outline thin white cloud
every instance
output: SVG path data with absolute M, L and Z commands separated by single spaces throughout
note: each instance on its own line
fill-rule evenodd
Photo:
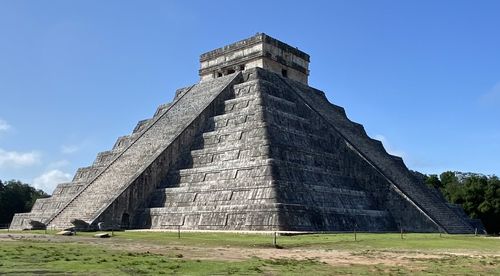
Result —
M 35 151 L 27 152 L 7 151 L 0 148 L 0 168 L 15 168 L 31 166 L 40 162 L 40 154 Z
M 79 151 L 80 147 L 81 146 L 73 145 L 62 145 L 60 149 L 63 154 L 71 154 L 76 152 Z
M 71 163 L 67 160 L 58 160 L 53 162 L 52 162 L 47 165 L 47 168 L 54 169 L 65 167 L 69 165 Z
M 11 127 L 6 121 L 0 118 L 0 132 L 9 130 Z
M 384 146 L 385 149 L 389 154 L 401 157 L 405 159 L 407 156 L 405 152 L 397 149 L 392 146 L 386 138 L 385 136 L 379 134 L 374 136 L 374 139 L 381 141 Z
M 65 173 L 57 169 L 56 169 L 45 172 L 41 175 L 37 177 L 33 180 L 33 186 L 38 189 L 40 189 L 50 194 L 51 194 L 57 185 L 58 184 L 70 181 L 71 179 L 71 175 L 67 173 Z
M 487 92 L 480 97 L 480 102 L 484 104 L 493 104 L 500 103 L 500 82 L 498 82 Z

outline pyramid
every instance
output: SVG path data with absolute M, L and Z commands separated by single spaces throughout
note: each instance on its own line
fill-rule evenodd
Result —
M 440 194 L 430 189 L 406 167 L 401 158 L 387 153 L 381 142 L 370 138 L 361 125 L 348 119 L 343 108 L 330 103 L 323 92 L 308 86 L 309 55 L 265 34 L 259 33 L 249 38 L 201 55 L 200 83 L 178 90 L 172 102 L 159 106 L 152 118 L 140 121 L 130 135 L 120 137 L 111 150 L 99 153 L 91 166 L 78 169 L 71 182 L 59 184 L 50 198 L 38 199 L 29 213 L 16 214 L 11 224 L 11 229 L 31 228 L 34 222 L 40 222 L 51 228 L 61 229 L 73 226 L 72 220 L 84 221 L 92 229 L 103 224 L 129 229 L 167 229 L 271 231 L 358 231 L 381 232 L 399 231 L 463 233 L 474 233 L 474 224 L 458 206 L 447 204 Z

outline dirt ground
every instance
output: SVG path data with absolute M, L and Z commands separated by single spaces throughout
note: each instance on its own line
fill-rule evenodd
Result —
M 286 258 L 298 260 L 303 260 L 312 259 L 336 266 L 349 265 L 374 265 L 379 264 L 391 266 L 396 266 L 403 265 L 407 267 L 417 266 L 415 260 L 436 259 L 444 258 L 455 255 L 476 257 L 487 256 L 500 256 L 500 251 L 498 254 L 480 255 L 457 252 L 426 252 L 404 251 L 393 252 L 389 251 L 368 250 L 355 252 L 342 250 L 331 250 L 307 248 L 293 249 L 257 248 L 225 247 L 200 247 L 158 244 L 148 242 L 123 239 L 97 239 L 92 237 L 80 236 L 60 236 L 29 234 L 0 234 L 0 241 L 33 240 L 51 242 L 63 242 L 89 244 L 99 246 L 103 246 L 110 249 L 137 252 L 145 252 L 163 254 L 182 254 L 186 259 L 236 261 L 248 259 L 254 257 L 258 257 L 264 259 Z

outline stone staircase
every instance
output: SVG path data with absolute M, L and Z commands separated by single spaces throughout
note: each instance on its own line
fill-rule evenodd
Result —
M 341 176 L 333 155 L 315 147 L 328 142 L 315 130 L 310 118 L 299 116 L 307 114 L 298 109 L 295 102 L 285 99 L 286 93 L 260 80 L 252 80 L 234 86 L 235 98 L 224 101 L 224 112 L 211 118 L 206 131 L 200 135 L 192 150 L 185 156 L 178 169 L 172 170 L 166 179 L 153 194 L 149 207 L 146 211 L 151 218 L 151 224 L 147 227 L 158 228 L 209 229 L 244 230 L 258 230 L 283 229 L 284 225 L 295 228 L 290 230 L 333 230 L 331 225 L 318 226 L 310 221 L 302 221 L 295 216 L 290 216 L 285 223 L 278 212 L 284 209 L 293 210 L 317 208 L 317 213 L 328 213 L 332 216 L 361 217 L 369 217 L 375 220 L 387 222 L 378 224 L 387 227 L 391 220 L 390 216 L 386 211 L 377 209 L 371 198 L 357 187 L 354 179 Z M 281 168 L 293 168 L 295 172 L 302 171 L 305 176 L 300 181 L 296 178 L 276 174 Z M 294 151 L 286 151 L 287 156 L 280 156 L 277 151 L 292 146 Z M 270 134 L 271 128 L 277 129 L 279 133 Z M 278 136 L 281 142 L 273 142 Z
M 115 146 L 116 151 L 123 149 L 108 165 L 90 170 L 84 174 L 90 183 L 83 189 L 58 212 L 48 220 L 49 224 L 58 227 L 67 227 L 71 218 L 77 218 L 91 222 L 102 212 L 102 208 L 111 203 L 125 186 L 129 185 L 172 141 L 193 117 L 197 115 L 198 109 L 207 102 L 207 96 L 221 91 L 236 76 L 231 76 L 195 85 L 189 91 L 185 90 L 177 93 L 177 98 L 171 105 L 160 107 L 153 118 L 139 122 L 133 133 L 118 140 Z
M 19 219 L 13 221 L 13 228 L 25 228 L 27 220 L 32 219 L 44 222 L 50 227 L 63 228 L 72 226 L 70 222 L 73 219 L 80 219 L 91 223 L 112 204 L 129 185 L 140 176 L 165 148 L 169 146 L 172 142 L 203 109 L 236 78 L 236 74 L 178 90 L 173 103 L 166 104 L 159 107 L 152 118 L 140 121 L 134 129 L 132 134 L 118 138 L 112 150 L 99 153 L 91 166 L 78 169 L 71 183 L 58 186 L 51 198 L 38 201 L 31 213 L 19 214 Z M 79 187 L 70 192 L 69 188 Z
M 406 196 L 412 203 L 417 208 L 427 216 L 432 221 L 439 226 L 440 230 L 449 233 L 473 233 L 473 227 L 467 222 L 465 218 L 458 215 L 451 209 L 446 204 L 443 200 L 430 191 L 424 184 L 419 182 L 410 172 L 406 167 L 400 157 L 390 155 L 385 150 L 381 142 L 368 137 L 362 125 L 353 122 L 348 119 L 343 108 L 334 105 L 328 102 L 323 92 L 314 89 L 297 82 L 287 79 L 281 79 L 285 84 L 301 98 L 304 102 L 310 106 L 324 119 L 329 122 L 331 127 L 336 131 L 362 156 L 398 190 Z

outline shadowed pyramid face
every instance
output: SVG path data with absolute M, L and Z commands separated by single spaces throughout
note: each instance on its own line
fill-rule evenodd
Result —
M 307 64 L 310 56 L 261 33 L 253 37 L 202 55 L 201 83 L 178 90 L 172 103 L 161 105 L 151 119 L 140 121 L 131 134 L 119 138 L 113 149 L 99 154 L 92 166 L 79 169 L 72 182 L 59 185 L 50 199 L 38 199 L 30 213 L 16 215 L 11 225 L 13 229 L 29 228 L 35 220 L 55 229 L 73 226 L 70 221 L 79 221 L 79 227 L 102 228 L 177 228 L 201 230 L 336 231 L 396 231 L 400 229 L 425 232 L 443 230 L 452 233 L 474 232 L 468 219 L 451 208 L 412 175 L 400 158 L 388 154 L 380 142 L 369 138 L 361 125 L 350 121 L 346 116 L 343 108 L 330 104 L 322 92 L 307 86 Z
M 306 84 L 308 83 L 309 68 L 309 55 L 263 33 L 259 33 L 254 36 L 249 38 L 203 54 L 200 57 L 201 68 L 199 72 L 202 81 L 205 81 L 248 69 L 257 67 L 262 68 L 280 75 L 287 78 Z

